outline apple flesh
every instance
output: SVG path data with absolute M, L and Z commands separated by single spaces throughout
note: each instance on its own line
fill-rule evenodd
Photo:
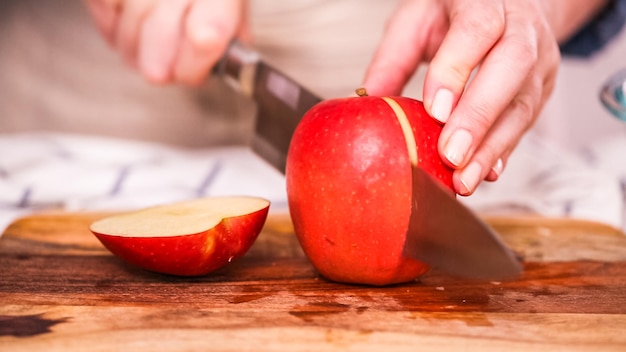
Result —
M 126 262 L 151 271 L 167 274 L 183 276 L 196 276 L 205 275 L 224 266 L 245 254 L 257 238 L 266 220 L 270 204 L 269 200 L 253 197 L 209 197 L 148 208 L 105 218 L 91 223 L 90 230 L 109 251 Z
M 387 285 L 415 280 L 429 269 L 425 263 L 402 256 L 411 211 L 412 183 L 412 164 L 419 165 L 453 192 L 452 171 L 442 160 L 437 150 L 437 142 L 442 126 L 426 113 L 420 101 L 404 97 L 383 97 L 361 96 L 323 101 L 309 110 L 298 125 L 291 142 L 286 167 L 286 178 L 289 207 L 297 237 L 305 253 L 321 275 L 333 281 L 374 285 Z

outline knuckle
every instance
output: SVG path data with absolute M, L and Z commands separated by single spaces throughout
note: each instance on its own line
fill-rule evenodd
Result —
M 520 33 L 516 33 L 507 36 L 498 47 L 498 56 L 501 61 L 506 63 L 512 69 L 526 71 L 530 71 L 537 66 L 540 60 L 538 42 L 535 37 Z
M 556 84 L 556 76 L 554 73 L 553 75 L 548 75 L 544 80 L 543 79 L 542 86 L 538 87 L 538 91 L 542 92 L 541 93 L 541 97 L 542 103 L 546 101 L 554 91 Z
M 535 105 L 530 97 L 526 95 L 518 95 L 511 103 L 511 107 L 516 113 L 512 116 L 517 116 L 521 125 L 528 125 L 533 121 L 536 114 L 536 110 Z
M 511 46 L 511 50 L 510 54 L 512 58 L 525 58 L 526 61 L 533 63 L 537 62 L 539 57 L 538 52 L 538 47 L 536 37 L 528 36 L 515 36 L 512 41 L 513 45 Z
M 524 91 L 519 93 L 510 103 L 506 115 L 508 119 L 513 119 L 514 128 L 518 130 L 527 130 L 534 122 L 538 116 L 543 104 L 543 95 L 542 80 L 538 77 L 529 81 L 528 85 Z
M 466 15 L 458 16 L 459 24 L 469 35 L 474 36 L 476 40 L 495 42 L 501 37 L 505 30 L 506 23 L 504 15 L 501 12 L 491 8 L 487 8 L 485 9 L 477 9 Z
M 494 116 L 495 112 L 493 107 L 488 104 L 483 103 L 481 104 L 473 104 L 469 106 L 469 110 L 466 115 L 467 117 L 467 122 L 472 130 L 479 130 L 485 132 L 489 130 L 494 120 Z
M 543 80 L 541 83 L 545 91 L 548 95 L 552 93 L 555 85 L 561 58 L 560 50 L 558 48 L 555 44 L 555 49 L 553 50 L 553 54 L 549 57 L 553 58 L 549 61 L 548 60 L 548 65 L 546 69 L 547 71 Z
M 486 169 L 491 168 L 496 162 L 502 153 L 504 148 L 494 143 L 487 142 L 482 145 L 480 149 L 476 154 L 476 158 L 480 160 L 480 161 Z
M 441 74 L 442 80 L 446 82 L 446 85 L 455 91 L 462 91 L 466 84 L 474 68 L 466 66 L 463 62 L 457 62 L 455 63 L 450 63 L 447 67 L 441 69 Z

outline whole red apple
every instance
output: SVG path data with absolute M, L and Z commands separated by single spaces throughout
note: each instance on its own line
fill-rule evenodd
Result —
M 148 208 L 105 218 L 92 223 L 89 229 L 114 255 L 129 263 L 148 270 L 168 274 L 183 276 L 195 276 L 204 275 L 220 268 L 244 255 L 255 241 L 263 226 L 267 216 L 270 203 L 265 199 L 253 197 L 209 197 Z
M 309 110 L 299 124 L 292 138 L 286 165 L 286 178 L 289 207 L 297 236 L 305 253 L 321 275 L 333 281 L 362 284 L 385 285 L 410 281 L 419 277 L 429 269 L 425 263 L 402 256 L 411 211 L 412 163 L 418 164 L 453 191 L 452 170 L 444 164 L 437 150 L 437 142 L 442 126 L 427 114 L 420 101 L 404 97 L 386 97 L 360 96 L 323 101 Z

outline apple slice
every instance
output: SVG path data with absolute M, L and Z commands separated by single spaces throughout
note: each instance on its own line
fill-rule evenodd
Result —
M 266 220 L 270 204 L 268 200 L 255 197 L 209 197 L 153 207 L 101 219 L 91 224 L 90 230 L 109 251 L 126 262 L 154 272 L 183 276 L 198 276 L 207 274 L 229 263 L 245 254 L 257 238 Z

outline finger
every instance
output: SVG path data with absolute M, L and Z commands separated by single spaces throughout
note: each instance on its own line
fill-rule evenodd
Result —
M 190 4 L 189 0 L 169 0 L 167 1 L 160 1 L 154 9 L 148 14 L 143 23 L 140 34 L 138 53 L 138 61 L 139 69 L 150 82 L 163 84 L 171 82 L 173 78 L 173 67 L 182 36 L 182 32 L 183 19 Z
M 450 28 L 441 45 L 431 62 L 426 74 L 424 88 L 424 107 L 436 119 L 445 123 L 448 119 L 464 89 L 473 71 L 501 38 L 505 31 L 505 9 L 501 2 L 489 0 L 464 0 L 453 2 L 449 10 Z
M 124 0 L 98 0 L 101 2 L 109 6 L 114 7 L 122 6 L 127 2 Z
M 244 5 L 242 1 L 222 1 L 198 0 L 193 3 L 189 10 L 184 27 L 184 32 L 174 69 L 175 78 L 177 82 L 186 84 L 197 85 L 204 81 L 211 68 L 219 59 L 228 46 L 231 39 L 237 34 L 244 12 Z
M 506 160 L 517 145 L 522 137 L 532 124 L 538 112 L 544 89 L 542 79 L 537 76 L 527 79 L 526 84 L 493 125 L 467 165 L 463 168 L 456 170 L 453 178 L 453 182 L 456 190 L 460 195 L 466 196 L 472 194 L 482 179 L 495 181 L 503 171 Z
M 537 34 L 532 27 L 521 21 L 509 21 L 506 34 L 491 51 L 484 61 L 480 69 L 466 90 L 443 130 L 439 142 L 439 148 L 443 157 L 453 167 L 464 167 L 475 149 L 481 144 L 484 137 L 496 120 L 518 94 L 531 71 L 542 75 L 544 71 L 532 71 L 535 67 L 537 62 Z
M 117 31 L 115 37 L 115 46 L 129 64 L 135 68 L 137 65 L 137 55 L 140 31 L 145 18 L 155 3 L 150 0 L 134 0 L 126 2 L 119 20 Z
M 367 70 L 363 84 L 370 94 L 379 96 L 400 95 L 405 85 L 412 76 L 424 58 L 424 52 L 430 41 L 437 40 L 433 37 L 438 32 L 434 29 L 444 26 L 444 19 L 443 10 L 440 3 L 420 1 L 402 1 L 389 19 L 383 37 Z
M 121 5 L 117 2 L 111 2 L 115 0 L 106 1 L 102 0 L 87 0 L 86 3 L 88 10 L 94 20 L 99 31 L 108 44 L 113 45 L 120 11 Z
M 498 180 L 500 176 L 503 172 L 505 168 L 511 151 L 505 151 L 503 155 L 499 158 L 497 159 L 495 163 L 491 168 L 485 178 L 485 181 L 494 182 Z
M 544 49 L 540 51 L 543 56 L 553 57 L 553 60 L 547 60 L 543 66 L 546 67 L 546 72 L 542 87 L 540 87 L 541 95 L 538 105 L 537 111 L 541 111 L 545 103 L 553 91 L 556 79 L 556 75 L 559 61 L 560 61 L 560 54 L 555 44 L 557 41 L 553 41 L 551 46 L 549 43 L 543 45 Z M 496 162 L 485 178 L 486 181 L 492 182 L 497 181 L 505 168 L 508 159 L 513 149 L 509 147 Z

